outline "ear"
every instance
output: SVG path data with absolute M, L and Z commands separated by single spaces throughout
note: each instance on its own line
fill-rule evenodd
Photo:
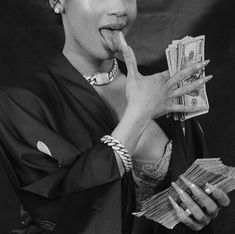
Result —
M 62 13 L 64 10 L 64 0 L 49 0 L 50 5 L 53 10 L 58 9 L 59 12 L 55 12 L 58 13 Z

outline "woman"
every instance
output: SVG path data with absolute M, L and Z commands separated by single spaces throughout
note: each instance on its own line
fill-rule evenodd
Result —
M 135 210 L 135 195 L 134 186 L 137 185 L 137 200 L 142 199 L 144 189 L 149 188 L 148 179 L 143 178 L 143 159 L 148 162 L 153 159 L 157 162 L 164 159 L 162 173 L 154 179 L 154 188 L 151 187 L 149 196 L 157 190 L 169 185 L 170 180 L 175 180 L 194 160 L 195 154 L 205 152 L 202 137 L 197 123 L 193 121 L 186 122 L 186 134 L 185 138 L 178 123 L 165 119 L 164 115 L 173 112 L 193 112 L 203 110 L 199 108 L 177 105 L 172 102 L 173 98 L 181 96 L 198 88 L 213 77 L 209 76 L 184 87 L 173 89 L 176 83 L 192 75 L 205 67 L 209 61 L 197 64 L 185 69 L 169 79 L 168 71 L 145 77 L 139 73 L 133 51 L 126 43 L 124 37 L 136 18 L 136 0 L 49 0 L 55 13 L 61 14 L 65 33 L 65 42 L 63 50 L 44 71 L 26 82 L 10 87 L 2 88 L 0 100 L 0 122 L 1 144 L 17 178 L 18 194 L 22 202 L 22 226 L 11 233 L 72 233 L 106 234 L 131 233 L 133 217 L 130 213 Z M 195 218 L 178 211 L 179 207 L 172 201 L 184 228 L 199 230 L 208 224 L 218 211 L 218 204 L 222 206 L 228 205 L 229 201 L 227 195 L 218 189 L 210 188 L 218 201 L 213 201 L 207 194 L 191 184 L 190 189 L 198 196 L 200 206 L 187 196 L 183 202 Z M 145 226 L 143 233 L 147 233 L 146 221 L 135 220 L 135 233 Z M 115 55 L 120 50 L 123 54 L 127 66 L 114 59 Z M 134 168 L 134 181 L 132 174 L 132 164 Z

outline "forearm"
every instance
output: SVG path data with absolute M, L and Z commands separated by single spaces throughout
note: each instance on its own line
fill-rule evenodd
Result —
M 136 108 L 128 106 L 125 112 L 123 117 L 120 122 L 114 130 L 111 135 L 115 138 L 119 140 L 125 147 L 130 155 L 133 155 L 135 151 L 137 145 L 140 138 L 148 124 L 150 123 L 151 119 L 146 116 L 143 115 L 141 111 Z M 125 171 L 125 170 L 123 162 L 117 152 L 115 152 L 115 156 L 119 168 L 120 174 L 122 177 Z
M 112 133 L 112 136 L 120 141 L 125 147 L 128 151 L 130 155 L 133 155 L 134 153 L 139 140 L 144 131 L 145 128 L 147 127 L 151 120 L 151 118 L 145 115 L 139 110 L 136 108 L 132 106 L 128 106 L 125 112 L 123 117 L 120 122 L 117 126 Z

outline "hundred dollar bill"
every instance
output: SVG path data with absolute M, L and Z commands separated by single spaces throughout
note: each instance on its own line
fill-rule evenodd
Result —
M 186 39 L 184 40 L 180 43 L 179 64 L 179 70 L 182 70 L 187 67 L 193 64 L 204 61 L 204 54 L 205 36 L 198 36 L 200 37 Z M 194 113 L 185 113 L 182 117 L 181 121 L 182 120 L 188 119 L 208 112 L 209 108 L 209 104 L 206 92 L 206 85 L 203 85 L 202 89 L 196 90 L 183 96 L 182 104 L 185 105 L 191 106 L 204 107 L 205 111 L 201 111 Z M 182 83 L 183 86 L 191 83 L 198 79 L 205 77 L 205 72 L 204 70 L 200 70 L 199 72 L 184 80 Z
M 214 186 L 221 189 L 226 193 L 228 193 L 235 189 L 235 167 L 228 166 L 223 164 L 219 158 L 206 158 L 202 159 L 197 159 L 175 182 L 181 189 L 190 194 L 194 200 L 198 200 L 193 195 L 185 182 L 184 177 L 190 181 L 195 184 L 203 190 L 208 194 L 212 192 L 207 186 L 207 182 Z M 144 216 L 148 219 L 152 220 L 161 224 L 169 229 L 173 229 L 180 221 L 178 216 L 170 201 L 170 197 L 174 199 L 175 201 L 182 209 L 187 210 L 187 208 L 182 202 L 179 195 L 173 186 L 171 186 L 161 192 L 154 195 L 146 199 L 141 202 L 141 206 L 139 210 L 133 214 L 138 217 Z
M 179 71 L 195 63 L 199 62 L 204 61 L 205 36 L 194 37 L 187 36 L 180 40 L 173 40 L 166 50 L 166 55 L 169 71 L 171 77 Z M 207 96 L 206 91 L 206 86 L 204 85 L 200 90 L 196 90 L 188 94 L 173 100 L 173 103 L 177 104 L 193 106 L 204 107 L 205 111 L 202 111 L 194 113 L 173 113 L 173 120 L 179 120 L 183 121 L 190 118 L 203 114 L 207 113 L 209 109 L 209 105 Z M 194 74 L 190 77 L 179 83 L 173 88 L 178 88 L 184 85 L 191 83 L 197 79 L 205 77 L 205 70 L 198 72 L 198 74 Z

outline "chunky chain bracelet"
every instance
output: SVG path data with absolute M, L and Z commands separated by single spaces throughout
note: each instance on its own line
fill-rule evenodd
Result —
M 113 137 L 109 135 L 106 135 L 100 139 L 102 143 L 106 144 L 114 149 L 118 154 L 122 160 L 126 171 L 128 172 L 129 171 L 133 168 L 132 158 L 131 156 L 125 148 L 118 140 Z

